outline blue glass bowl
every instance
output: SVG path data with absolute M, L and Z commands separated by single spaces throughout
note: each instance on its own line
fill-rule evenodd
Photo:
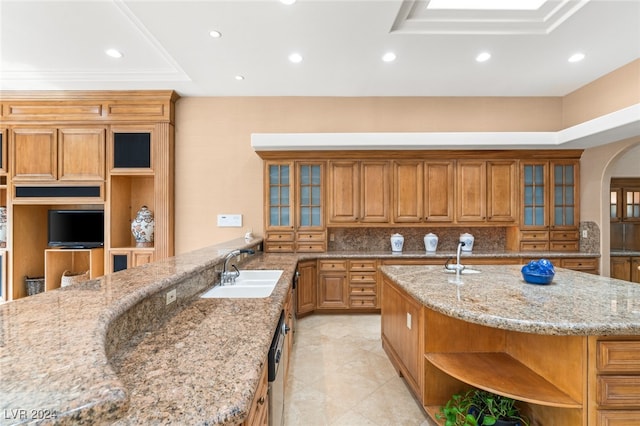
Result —
M 545 285 L 551 283 L 554 277 L 554 274 L 538 274 L 522 271 L 523 278 L 527 283 L 536 284 L 540 284 Z

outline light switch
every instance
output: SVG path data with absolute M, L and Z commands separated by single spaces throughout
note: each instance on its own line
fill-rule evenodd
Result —
M 217 217 L 217 227 L 242 227 L 242 214 L 218 214 Z

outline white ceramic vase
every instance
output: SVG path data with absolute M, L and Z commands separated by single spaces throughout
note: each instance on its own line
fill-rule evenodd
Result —
M 435 234 L 431 233 L 424 235 L 424 240 L 425 250 L 428 252 L 435 252 L 437 248 L 438 240 L 438 236 Z
M 403 249 L 404 239 L 404 238 L 401 234 L 397 233 L 394 233 L 390 238 L 392 252 L 397 253 L 401 253 Z
M 136 242 L 136 247 L 153 247 L 154 233 L 155 223 L 153 214 L 146 206 L 142 206 L 131 224 L 131 230 Z
M 471 252 L 473 248 L 474 242 L 474 236 L 468 233 L 465 233 L 460 235 L 460 240 L 458 241 L 466 243 L 462 246 L 461 250 L 467 252 Z
M 6 247 L 7 235 L 7 212 L 6 207 L 0 207 L 0 247 Z

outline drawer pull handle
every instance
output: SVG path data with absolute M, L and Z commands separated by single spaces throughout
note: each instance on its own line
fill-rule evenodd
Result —
M 258 403 L 259 404 L 261 405 L 265 403 L 265 397 L 263 396 L 259 398 Z

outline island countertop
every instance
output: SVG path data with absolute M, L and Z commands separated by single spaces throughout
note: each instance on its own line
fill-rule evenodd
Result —
M 451 317 L 478 324 L 503 329 L 537 334 L 560 335 L 640 335 L 640 286 L 629 282 L 557 268 L 553 282 L 548 285 L 527 284 L 522 278 L 520 265 L 479 265 L 471 267 L 481 273 L 461 275 L 462 285 L 449 282 L 456 274 L 444 273 L 442 266 L 383 266 L 380 271 L 426 307 Z

